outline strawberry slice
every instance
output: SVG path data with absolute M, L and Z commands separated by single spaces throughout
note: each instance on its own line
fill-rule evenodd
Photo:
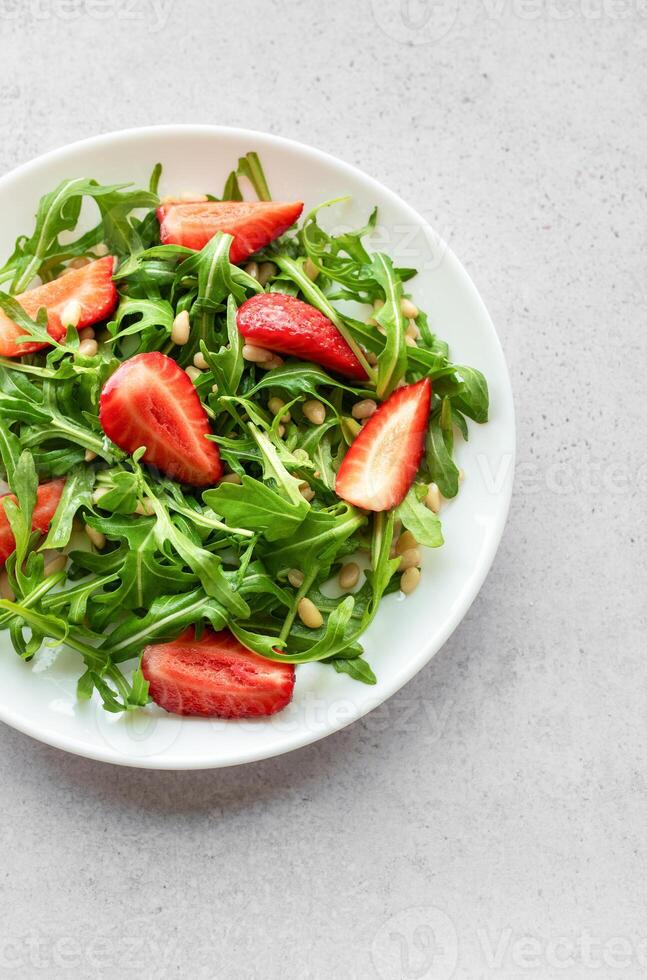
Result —
M 337 495 L 351 504 L 370 511 L 384 511 L 400 504 L 406 495 L 416 475 L 424 449 L 431 399 L 431 383 L 428 378 L 411 385 L 396 389 L 368 421 L 345 455 L 337 475 L 335 488 Z
M 107 436 L 119 447 L 129 453 L 145 445 L 144 461 L 180 482 L 197 486 L 207 486 L 216 482 L 223 474 L 218 447 L 204 437 L 210 434 L 209 421 L 195 388 L 188 376 L 174 360 L 158 351 L 137 355 L 122 363 L 104 386 L 100 398 L 100 422 Z
M 37 497 L 32 516 L 32 530 L 37 530 L 43 534 L 47 532 L 59 502 L 65 483 L 64 478 L 40 485 L 37 490 Z M 4 565 L 7 559 L 15 549 L 15 539 L 3 504 L 0 503 L 0 564 Z M 4 494 L 0 496 L 0 500 L 8 498 L 17 503 L 16 498 L 14 494 Z
M 73 301 L 80 303 L 81 311 L 77 326 L 78 330 L 104 320 L 111 314 L 117 305 L 118 295 L 112 278 L 114 261 L 113 256 L 106 256 L 79 269 L 75 269 L 55 280 L 22 293 L 15 298 L 31 318 L 35 319 L 40 309 L 46 308 L 48 316 L 47 330 L 54 340 L 59 340 L 66 335 L 66 327 L 61 318 L 66 306 Z M 43 349 L 48 344 L 33 342 L 20 344 L 15 341 L 26 332 L 0 310 L 0 355 L 7 357 L 17 357 Z
M 208 202 L 170 202 L 158 207 L 157 214 L 160 225 L 160 236 L 163 244 L 176 244 L 200 251 L 219 230 L 234 236 L 230 251 L 230 261 L 236 264 L 241 262 L 285 232 L 302 215 L 303 202 L 242 202 L 234 201 Z
M 357 380 L 366 380 L 366 373 L 350 347 L 330 320 L 316 308 L 292 296 L 279 293 L 261 293 L 255 295 L 242 304 L 237 313 L 237 323 L 239 331 L 251 344 L 276 352 L 314 362 L 332 371 Z
M 295 671 L 292 665 L 272 662 L 248 650 L 227 629 L 217 633 L 206 628 L 200 639 L 195 640 L 195 629 L 191 628 L 172 642 L 147 646 L 143 652 L 142 669 L 145 678 L 149 681 L 151 698 L 167 711 L 181 715 L 217 716 L 224 718 L 242 718 L 271 715 L 283 709 L 291 701 L 295 680 Z

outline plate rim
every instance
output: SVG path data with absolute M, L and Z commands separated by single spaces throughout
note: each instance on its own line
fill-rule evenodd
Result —
M 264 751 L 262 745 L 227 756 L 209 760 L 181 761 L 163 756 L 125 756 L 108 747 L 85 745 L 78 737 L 35 727 L 0 701 L 0 721 L 40 742 L 80 757 L 130 768 L 173 771 L 196 771 L 224 768 L 256 762 L 286 754 L 328 737 L 359 720 L 397 693 L 439 652 L 465 617 L 480 591 L 496 557 L 508 518 L 515 476 L 517 432 L 513 390 L 503 346 L 488 310 L 469 273 L 452 249 L 434 230 L 422 215 L 399 195 L 360 168 L 324 150 L 288 137 L 243 127 L 185 123 L 166 123 L 110 131 L 64 144 L 18 165 L 0 177 L 0 193 L 13 179 L 29 176 L 31 171 L 56 162 L 77 151 L 121 140 L 184 134 L 235 137 L 295 150 L 358 177 L 405 212 L 423 229 L 442 243 L 444 261 L 450 262 L 472 299 L 489 334 L 489 340 L 500 357 L 505 398 L 501 404 L 502 413 L 510 429 L 511 443 L 510 469 L 501 496 L 501 504 L 492 520 L 493 531 L 488 545 L 443 630 L 405 664 L 395 680 L 385 684 L 385 689 L 364 705 L 356 705 L 351 716 L 320 731 L 305 730 L 298 734 L 287 734 L 280 745 Z

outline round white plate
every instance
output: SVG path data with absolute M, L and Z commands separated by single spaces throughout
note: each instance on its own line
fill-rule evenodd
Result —
M 145 187 L 154 163 L 163 162 L 162 195 L 185 190 L 219 192 L 238 157 L 251 150 L 259 152 L 275 200 L 304 199 L 306 207 L 349 194 L 350 200 L 321 214 L 326 227 L 359 227 L 376 204 L 380 208 L 374 246 L 391 254 L 398 265 L 418 267 L 419 274 L 409 285 L 415 300 L 430 313 L 431 328 L 449 342 L 453 361 L 479 367 L 487 376 L 491 397 L 491 421 L 485 426 L 470 424 L 471 436 L 467 445 L 459 441 L 457 456 L 466 476 L 458 497 L 442 507 L 445 547 L 425 553 L 422 583 L 411 597 L 388 596 L 365 637 L 366 656 L 378 677 L 377 686 L 368 687 L 321 665 L 299 666 L 293 703 L 272 719 L 242 722 L 177 718 L 153 706 L 128 716 L 107 714 L 98 702 L 76 703 L 75 684 L 81 665 L 76 653 L 44 651 L 29 665 L 14 654 L 7 633 L 0 633 L 0 719 L 48 744 L 94 759 L 125 765 L 164 769 L 210 768 L 244 763 L 284 753 L 328 735 L 369 712 L 409 681 L 432 657 L 459 624 L 479 590 L 494 558 L 507 515 L 514 471 L 515 426 L 511 388 L 501 347 L 491 320 L 471 280 L 455 256 L 415 211 L 389 190 L 355 168 L 320 151 L 289 140 L 252 131 L 206 126 L 166 126 L 112 133 L 53 151 L 0 179 L 0 258 L 11 253 L 17 235 L 31 233 L 37 200 L 64 178 L 89 177 L 108 183 L 131 181 Z

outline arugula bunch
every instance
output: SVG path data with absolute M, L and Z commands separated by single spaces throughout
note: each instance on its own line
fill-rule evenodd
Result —
M 0 307 L 27 331 L 25 339 L 49 339 L 44 319 L 31 320 L 12 298 L 38 276 L 44 283 L 61 274 L 71 259 L 93 258 L 107 249 L 120 260 L 115 276 L 121 301 L 95 356 L 82 355 L 75 329 L 44 353 L 0 361 L 0 456 L 3 474 L 16 499 L 2 499 L 17 546 L 5 570 L 13 598 L 0 600 L 0 627 L 8 630 L 17 655 L 29 661 L 43 643 L 65 643 L 80 653 L 85 667 L 77 686 L 80 699 L 98 692 L 107 710 L 117 712 L 145 705 L 149 694 L 138 661 L 145 644 L 174 638 L 189 626 L 229 628 L 246 647 L 269 659 L 292 663 L 322 661 L 364 683 L 376 683 L 359 642 L 385 595 L 398 589 L 393 543 L 400 525 L 428 548 L 443 544 L 439 518 L 422 503 L 431 481 L 446 498 L 458 493 L 459 473 L 453 458 L 454 434 L 468 438 L 468 420 L 487 421 L 488 387 L 480 371 L 450 362 L 448 346 L 433 333 L 423 312 L 417 316 L 418 345 L 408 346 L 401 302 L 414 269 L 396 269 L 388 256 L 367 248 L 377 213 L 359 230 L 333 236 L 320 226 L 316 208 L 296 235 L 282 237 L 254 258 L 273 263 L 274 273 L 262 287 L 252 265 L 242 269 L 229 263 L 230 236 L 219 233 L 199 252 L 160 243 L 155 211 L 161 168 L 156 166 L 147 191 L 81 179 L 65 181 L 40 201 L 33 235 L 19 238 L 0 275 L 10 291 L 0 294 Z M 156 349 L 187 367 L 200 352 L 208 367 L 194 380 L 223 459 L 241 483 L 225 482 L 207 491 L 187 490 L 141 464 L 142 450 L 129 457 L 104 436 L 97 413 L 102 385 L 125 358 Z M 388 514 L 369 515 L 339 500 L 334 493 L 335 471 L 360 428 L 350 409 L 359 398 L 386 398 L 400 383 L 432 378 L 433 400 L 425 460 L 403 504 Z M 338 380 L 316 365 L 292 360 L 269 371 L 245 360 L 235 318 L 238 305 L 263 288 L 299 296 L 331 318 L 364 366 L 369 380 L 361 385 Z M 38 481 L 65 476 L 65 488 L 45 541 L 30 531 Z M 228 177 L 222 199 L 242 200 L 239 177 L 250 182 L 261 200 L 271 198 L 258 156 L 250 152 Z M 352 595 L 341 596 L 328 586 L 349 555 L 365 553 L 365 583 Z M 325 617 L 320 629 L 301 625 L 296 611 L 302 597 L 311 598 Z M 73 237 L 85 199 L 95 202 L 99 221 L 89 232 Z M 187 310 L 192 326 L 189 343 L 175 347 L 171 334 L 176 315 Z M 304 401 L 318 398 L 328 410 L 325 422 L 315 427 L 303 412 Z M 43 554 L 54 549 L 68 555 L 67 569 L 48 574 Z M 367 318 L 347 314 L 348 301 L 372 306 Z M 83 524 L 106 546 L 91 550 Z M 306 483 L 315 493 L 310 501 L 301 492 Z M 281 409 L 272 412 L 269 400 L 279 398 Z

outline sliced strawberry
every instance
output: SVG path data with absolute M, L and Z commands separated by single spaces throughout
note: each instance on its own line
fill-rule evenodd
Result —
M 37 530 L 43 534 L 47 532 L 59 502 L 66 480 L 60 479 L 39 486 L 37 490 L 37 497 L 32 516 L 32 530 Z M 15 549 L 15 539 L 3 504 L 0 502 L 0 564 L 3 565 Z M 12 494 L 2 494 L 0 500 L 9 498 L 16 503 L 16 497 Z
M 366 380 L 366 373 L 350 347 L 330 320 L 317 309 L 294 297 L 279 293 L 259 293 L 247 300 L 238 310 L 237 323 L 240 333 L 252 344 L 276 352 L 315 362 L 332 371 L 357 380 Z
M 208 202 L 169 202 L 159 207 L 157 213 L 160 224 L 160 236 L 163 244 L 177 244 L 200 251 L 218 231 L 228 233 L 234 237 L 230 252 L 231 263 L 239 263 L 284 233 L 302 215 L 303 202 L 242 202 L 234 201 Z
M 167 711 L 181 715 L 216 716 L 226 718 L 241 718 L 272 715 L 285 707 L 291 701 L 295 680 L 295 671 L 292 665 L 272 662 L 248 650 L 227 629 L 217 633 L 207 628 L 200 639 L 196 641 L 194 628 L 190 629 L 173 642 L 146 646 L 142 661 L 143 674 L 149 682 L 150 697 Z
M 186 373 L 174 360 L 159 352 L 138 354 L 122 363 L 103 388 L 100 400 L 100 420 L 106 435 L 118 446 L 130 454 L 143 445 L 147 447 L 143 459 L 177 481 L 197 486 L 206 486 L 214 483 L 223 475 L 218 446 L 204 438 L 210 434 L 209 421 L 193 384 Z
M 67 273 L 58 279 L 22 293 L 15 298 L 31 318 L 35 319 L 40 309 L 46 308 L 48 316 L 47 332 L 56 340 L 60 340 L 66 333 L 66 325 L 62 322 L 61 317 L 67 305 L 74 300 L 80 304 L 81 312 L 77 326 L 79 330 L 105 319 L 110 315 L 117 305 L 118 297 L 112 277 L 114 260 L 112 256 L 107 256 Z M 43 343 L 34 342 L 20 344 L 15 341 L 26 332 L 0 310 L 0 355 L 7 357 L 17 357 L 37 351 L 48 345 Z
M 337 495 L 351 504 L 370 511 L 385 511 L 401 503 L 414 480 L 423 453 L 428 422 L 431 396 L 431 381 L 425 379 L 415 384 L 396 389 L 368 421 L 345 455 L 337 475 L 335 488 Z

